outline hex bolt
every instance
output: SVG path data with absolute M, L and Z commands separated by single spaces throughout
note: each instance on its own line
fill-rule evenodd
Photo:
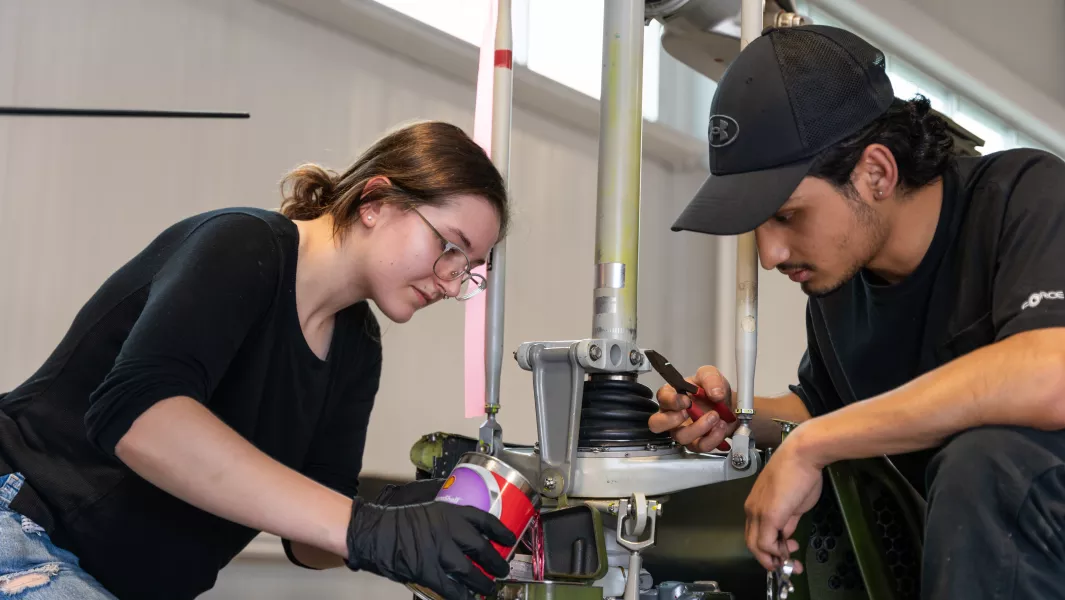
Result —
M 629 357 L 632 365 L 637 366 L 641 364 L 643 360 L 642 354 L 637 350 L 633 349 L 630 353 Z
M 598 361 L 602 356 L 602 350 L 598 345 L 592 344 L 589 349 L 589 354 L 590 358 L 594 361 Z
M 549 476 L 544 479 L 543 486 L 545 490 L 552 490 L 556 487 L 557 483 L 554 477 Z

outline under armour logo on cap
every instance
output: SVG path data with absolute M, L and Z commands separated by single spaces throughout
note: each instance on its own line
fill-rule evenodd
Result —
M 728 145 L 735 141 L 738 133 L 739 127 L 738 123 L 732 118 L 724 115 L 712 115 L 710 119 L 709 136 L 709 145 L 712 147 L 723 147 Z

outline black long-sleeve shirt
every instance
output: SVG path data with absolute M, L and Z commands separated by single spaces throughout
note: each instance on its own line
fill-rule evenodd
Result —
M 36 373 L 0 401 L 0 462 L 25 475 L 30 489 L 22 506 L 39 497 L 28 512 L 52 525 L 53 539 L 79 556 L 82 567 L 120 598 L 192 598 L 213 586 L 217 574 L 258 532 L 202 511 L 166 493 L 139 477 L 114 456 L 115 446 L 137 417 L 158 401 L 184 395 L 202 403 L 239 434 L 274 459 L 346 495 L 356 494 L 367 426 L 380 375 L 381 355 L 378 325 L 366 301 L 339 312 L 327 360 L 318 359 L 306 342 L 297 317 L 295 287 L 299 232 L 292 222 L 278 213 L 256 209 L 225 209 L 194 216 L 171 226 L 106 281 L 79 312 L 61 343 Z

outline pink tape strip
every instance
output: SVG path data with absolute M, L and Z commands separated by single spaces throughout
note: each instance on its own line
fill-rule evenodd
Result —
M 464 375 L 465 418 L 472 418 L 484 414 L 486 369 L 485 360 L 485 335 L 486 293 L 481 293 L 465 302 Z M 484 0 L 489 3 L 488 17 L 481 46 L 477 83 L 473 139 L 490 155 L 491 151 L 495 48 L 496 0 Z M 487 274 L 485 265 L 473 270 L 484 278 Z

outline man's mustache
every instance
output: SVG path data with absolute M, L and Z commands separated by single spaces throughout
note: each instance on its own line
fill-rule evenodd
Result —
M 812 264 L 804 263 L 782 263 L 776 268 L 780 271 L 785 272 L 793 272 L 801 270 L 805 270 L 814 271 L 815 269 Z

